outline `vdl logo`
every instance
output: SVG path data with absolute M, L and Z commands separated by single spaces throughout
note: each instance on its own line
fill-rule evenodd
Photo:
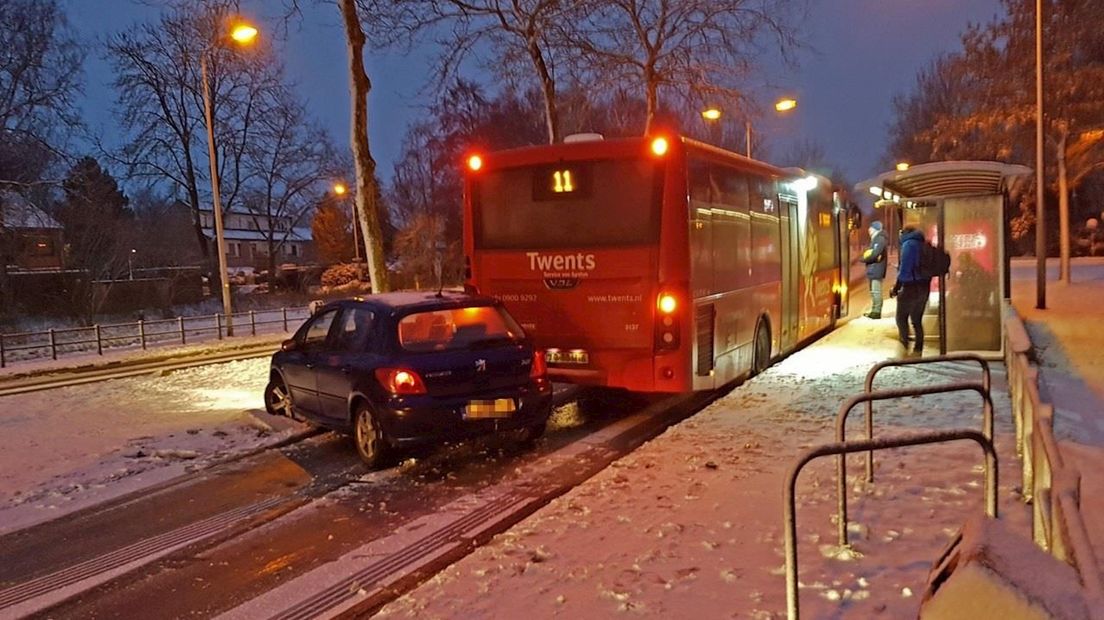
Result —
M 475 362 L 475 368 L 476 372 L 486 372 L 487 362 L 485 359 L 477 359 Z

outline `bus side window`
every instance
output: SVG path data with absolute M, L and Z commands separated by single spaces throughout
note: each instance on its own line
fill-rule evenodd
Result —
M 773 180 L 753 176 L 749 185 L 751 230 L 751 267 L 753 284 L 763 284 L 776 280 L 781 269 L 780 256 L 779 204 Z
M 721 210 L 715 219 L 713 246 L 715 285 L 717 292 L 736 290 L 747 286 L 749 261 L 748 185 L 747 176 L 740 171 L 732 168 L 716 166 L 717 175 L 721 180 L 722 193 L 720 203 Z
M 713 243 L 713 221 L 711 187 L 709 177 L 709 164 L 700 160 L 690 159 L 688 163 L 688 178 L 690 199 L 688 203 L 689 212 L 688 217 L 690 228 L 689 232 L 691 272 L 691 289 L 693 297 L 701 297 L 711 294 L 714 290 Z

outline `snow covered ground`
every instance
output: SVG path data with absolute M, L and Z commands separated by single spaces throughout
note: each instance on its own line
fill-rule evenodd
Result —
M 306 428 L 290 421 L 276 430 L 270 424 L 272 418 L 263 412 L 262 392 L 268 375 L 268 357 L 179 370 L 163 376 L 150 375 L 4 397 L 0 399 L 0 533 L 21 528 L 137 489 L 147 487 L 227 457 L 281 440 Z
M 893 319 L 857 319 L 801 353 L 796 354 L 620 461 L 384 609 L 381 617 L 472 618 L 554 617 L 592 618 L 626 614 L 659 617 L 777 617 L 785 613 L 782 543 L 782 489 L 787 468 L 805 448 L 833 440 L 833 421 L 841 401 L 860 391 L 869 366 L 895 353 Z M 834 461 L 825 458 L 807 467 L 798 484 L 798 522 L 802 606 L 807 617 L 915 617 L 930 565 L 968 516 L 983 510 L 982 455 L 974 444 L 960 443 L 883 452 L 878 456 L 876 482 L 867 489 L 855 476 L 860 469 L 857 456 L 850 471 L 853 553 L 835 547 Z M 875 416 L 876 436 L 931 428 L 980 427 L 981 404 L 971 396 L 944 395 L 877 405 Z M 1010 411 L 1002 369 L 997 364 L 994 375 L 998 441 L 1001 457 L 1000 506 L 1004 517 L 1018 532 L 1028 535 L 1028 514 L 1018 499 Z M 928 370 L 898 369 L 880 374 L 876 388 L 977 379 L 977 365 L 955 365 Z M 857 414 L 849 428 L 856 433 L 861 427 Z

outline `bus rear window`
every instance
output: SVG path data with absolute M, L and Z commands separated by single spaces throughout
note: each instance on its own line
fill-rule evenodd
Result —
M 476 245 L 482 249 L 538 249 L 641 245 L 658 241 L 662 170 L 655 161 L 639 159 L 620 159 L 576 162 L 504 169 L 487 173 L 473 179 L 473 197 L 476 215 Z

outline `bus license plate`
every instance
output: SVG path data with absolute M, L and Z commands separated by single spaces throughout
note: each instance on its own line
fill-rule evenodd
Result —
M 508 418 L 515 411 L 517 407 L 515 399 L 496 399 L 494 400 L 474 400 L 469 402 L 465 409 L 465 419 Z
M 589 355 L 586 351 L 580 350 L 571 350 L 567 351 L 559 350 L 548 350 L 546 353 L 546 362 L 554 364 L 577 364 L 584 365 L 589 363 Z

